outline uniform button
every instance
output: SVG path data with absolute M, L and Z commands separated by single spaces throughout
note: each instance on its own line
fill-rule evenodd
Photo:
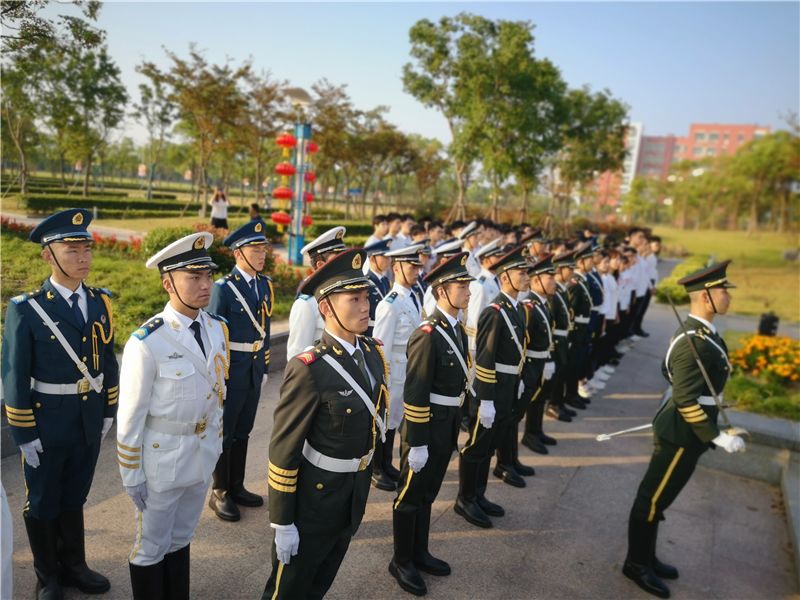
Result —
M 324 486 L 322 483 L 317 483 L 316 485 L 316 489 L 321 490 L 325 487 Z
M 257 359 L 257 355 L 253 355 L 253 358 L 254 360 Z
M 36 404 L 35 402 L 35 407 L 37 408 L 41 408 L 41 403 L 37 402 Z
M 84 337 L 82 337 L 82 341 L 85 342 L 87 341 L 87 339 L 84 335 Z
M 176 376 L 180 376 L 181 374 L 181 372 L 176 372 Z
M 352 409 L 351 408 L 347 408 L 346 411 L 347 414 L 351 414 L 352 413 Z
M 157 442 L 152 444 L 152 447 L 157 449 L 158 448 L 160 447 L 158 443 Z
M 82 395 L 82 400 L 85 401 L 89 400 L 88 399 L 88 395 L 84 395 L 83 397 Z
M 55 340 L 57 338 L 53 335 L 51 335 L 50 338 L 51 340 Z
M 85 362 L 87 362 L 87 357 L 83 356 L 85 357 L 82 357 L 82 361 Z
M 211 394 L 208 394 L 207 397 L 207 399 L 210 399 L 211 398 Z

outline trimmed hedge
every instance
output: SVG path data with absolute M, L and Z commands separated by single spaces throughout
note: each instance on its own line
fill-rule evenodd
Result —
M 160 210 L 173 211 L 179 211 L 183 209 L 183 205 L 174 201 L 147 200 L 136 198 L 116 198 L 91 196 L 87 197 L 73 196 L 41 195 L 29 195 L 21 196 L 22 204 L 31 212 L 49 213 L 69 208 L 89 208 L 94 207 L 119 211 L 132 210 L 145 210 L 156 211 Z M 190 203 L 187 208 L 187 212 L 197 211 L 201 205 L 196 203 Z
M 81 192 L 78 188 L 72 188 L 72 192 L 70 195 L 70 188 L 47 186 L 29 185 L 27 194 L 32 195 L 43 194 L 48 195 L 53 194 L 79 196 Z M 90 195 L 97 194 L 108 197 L 129 197 L 129 192 L 103 190 L 90 188 Z M 5 193 L 20 193 L 21 189 L 19 185 L 13 185 L 1 189 Z
M 684 287 L 677 283 L 680 279 L 689 274 L 706 266 L 709 259 L 708 255 L 697 254 L 699 255 L 693 255 L 675 266 L 671 274 L 660 282 L 655 290 L 657 301 L 663 303 L 668 303 L 668 296 L 676 304 L 685 304 L 689 302 L 689 296 Z

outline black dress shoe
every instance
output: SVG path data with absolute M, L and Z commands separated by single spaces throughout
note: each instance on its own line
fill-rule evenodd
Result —
M 395 578 L 402 589 L 416 596 L 426 596 L 427 590 L 425 583 L 413 563 L 401 564 L 392 559 L 388 568 L 391 575 Z
M 678 579 L 679 575 L 677 568 L 671 565 L 661 562 L 657 557 L 653 557 L 653 571 L 659 578 L 668 579 Z
M 400 480 L 400 474 L 401 474 L 399 470 L 389 463 L 383 466 L 383 471 L 390 479 L 396 483 Z
M 505 515 L 505 512 L 502 506 L 488 500 L 485 496 L 479 495 L 477 498 L 477 504 L 486 515 L 497 517 L 501 517 Z
M 537 435 L 533 434 L 525 434 L 522 439 L 522 444 L 524 445 L 534 452 L 541 454 L 548 454 L 549 452 L 543 443 Z M 520 472 L 519 468 L 514 464 L 516 470 L 522 475 L 524 476 L 524 473 Z
M 250 492 L 243 487 L 240 489 L 234 489 L 228 492 L 229 497 L 238 505 L 249 507 L 261 507 L 264 503 L 263 497 L 257 494 Z
M 526 487 L 526 483 L 514 469 L 514 468 L 508 465 L 497 465 L 493 471 L 494 476 L 500 479 L 513 487 L 522 488 Z
M 576 417 L 578 413 L 568 408 L 565 407 L 567 406 L 564 406 L 560 407 L 561 412 L 571 419 L 572 417 Z
M 666 599 L 670 597 L 670 589 L 658 578 L 650 567 L 644 565 L 640 565 L 626 561 L 623 567 L 623 574 L 634 582 L 643 590 L 655 596 Z
M 548 406 L 546 409 L 545 414 L 550 417 L 558 420 L 564 422 L 571 422 L 572 420 L 570 416 L 554 407 Z
M 587 407 L 583 400 L 576 396 L 574 397 L 570 397 L 565 400 L 566 404 L 574 408 L 581 410 L 586 410 Z
M 231 498 L 226 490 L 213 489 L 209 501 L 209 506 L 220 519 L 231 522 L 235 522 L 240 520 L 240 512 L 234 501 Z
M 393 480 L 383 471 L 374 471 L 371 479 L 372 485 L 378 489 L 385 491 L 396 491 L 397 487 L 397 483 Z
M 640 331 L 636 331 L 635 334 L 641 337 L 646 338 L 650 336 L 650 334 L 642 330 L 638 330 Z
M 553 446 L 557 445 L 557 441 L 554 437 L 549 436 L 542 432 L 539 432 L 538 435 L 539 440 L 545 445 Z
M 616 356 L 613 356 L 610 360 L 609 358 L 608 364 L 612 365 L 613 366 L 617 366 L 620 364 L 620 360 L 622 357 L 621 353 Z
M 517 474 L 523 477 L 530 477 L 535 476 L 535 470 L 534 468 L 524 464 L 517 460 L 514 461 L 513 467 Z
M 479 500 L 468 501 L 459 496 L 456 500 L 454 507 L 455 512 L 466 519 L 470 523 L 479 527 L 488 528 L 492 528 L 492 522 L 479 504 Z
M 80 591 L 85 594 L 101 594 L 110 590 L 110 583 L 108 579 L 102 575 L 90 569 L 86 564 L 72 567 L 65 568 L 62 574 L 62 582 L 64 586 L 76 587 Z
M 431 555 L 429 552 L 422 556 L 415 556 L 413 560 L 415 566 L 422 571 L 437 576 L 447 576 L 451 574 L 451 569 L 448 563 Z

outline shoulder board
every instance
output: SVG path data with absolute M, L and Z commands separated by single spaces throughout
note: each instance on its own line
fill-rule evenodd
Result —
M 390 304 L 394 302 L 398 296 L 398 292 L 394 291 L 384 298 L 385 301 Z
M 501 310 L 501 306 L 500 305 L 496 303 L 493 303 L 489 305 L 489 306 L 497 311 L 499 311 Z
M 424 323 L 419 326 L 419 329 L 427 334 L 431 334 L 433 330 L 433 326 L 429 323 Z
M 374 337 L 369 337 L 365 336 L 361 338 L 361 339 L 369 343 L 371 343 L 377 346 L 383 346 L 383 342 L 379 339 Z
M 260 274 L 260 273 L 256 276 L 260 279 L 266 280 L 268 281 L 272 281 L 272 278 L 268 275 Z
M 15 304 L 20 304 L 25 302 L 31 298 L 41 294 L 43 291 L 41 287 L 26 293 L 21 294 L 10 299 Z
M 143 340 L 151 333 L 160 327 L 164 322 L 163 318 L 157 317 L 159 318 L 154 318 L 148 321 L 134 331 L 131 335 L 141 340 Z
M 480 283 L 484 283 L 486 280 L 487 279 L 485 275 L 481 275 L 478 279 L 478 280 Z
M 318 351 L 314 350 L 308 350 L 310 351 L 305 351 L 299 354 L 295 357 L 304 363 L 304 364 L 309 365 L 315 361 L 319 355 Z
M 113 297 L 113 293 L 108 289 L 107 288 L 93 287 L 89 287 L 88 289 L 99 294 L 102 294 L 111 297 Z
M 223 323 L 228 324 L 228 323 L 227 319 L 219 315 L 210 312 L 206 312 L 206 314 L 210 317 Z
M 313 297 L 307 294 L 299 294 L 297 297 L 298 300 L 306 301 Z
M 230 281 L 233 277 L 231 273 L 227 273 L 229 274 L 224 275 L 217 280 L 216 279 L 215 284 L 220 285 L 225 285 L 227 281 Z

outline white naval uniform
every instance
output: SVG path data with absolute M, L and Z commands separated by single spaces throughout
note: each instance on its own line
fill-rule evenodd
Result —
M 287 359 L 289 360 L 306 350 L 309 346 L 313 346 L 316 340 L 320 339 L 324 330 L 324 321 L 319 311 L 317 300 L 312 295 L 300 294 L 292 305 L 289 317 L 289 331 L 287 343 Z
M 469 349 L 474 355 L 476 347 L 476 337 L 478 321 L 481 313 L 492 301 L 500 293 L 500 288 L 495 276 L 488 269 L 482 269 L 474 281 L 470 282 L 469 287 L 471 295 L 468 305 L 465 329 L 468 336 Z
M 468 255 L 466 264 L 466 268 L 470 276 L 477 278 L 481 274 L 482 270 L 480 262 L 475 255 L 475 251 L 468 251 Z
M 421 314 L 412 300 L 413 291 L 396 283 L 389 294 L 379 302 L 376 311 L 376 322 L 372 336 L 382 342 L 386 362 L 389 366 L 389 409 L 388 429 L 396 429 L 402 423 L 403 411 L 404 385 L 406 380 L 407 344 L 410 336 L 423 320 Z
M 167 554 L 178 550 L 190 543 L 202 510 L 212 474 L 222 449 L 222 422 L 225 378 L 229 357 L 227 338 L 223 323 L 201 310 L 198 315 L 206 357 L 199 347 L 190 328 L 191 320 L 167 304 L 164 310 L 135 332 L 125 345 L 120 372 L 120 391 L 117 418 L 117 458 L 124 487 L 147 484 L 146 509 L 137 512 L 137 537 L 129 559 L 131 563 L 142 566 L 157 564 Z

